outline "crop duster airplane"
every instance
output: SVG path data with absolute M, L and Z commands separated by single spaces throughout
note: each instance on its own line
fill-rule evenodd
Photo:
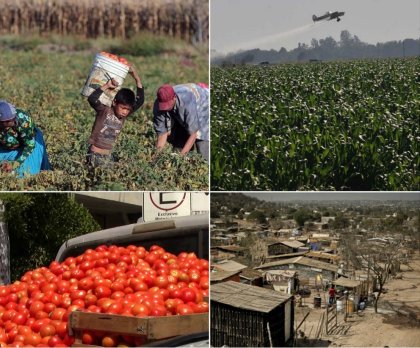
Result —
M 343 16 L 346 13 L 344 12 L 338 12 L 340 11 L 330 12 L 331 11 L 327 12 L 323 15 L 319 17 L 318 17 L 315 15 L 312 16 L 312 18 L 314 22 L 326 19 L 329 20 L 336 19 L 337 21 L 337 22 L 341 20 L 339 17 Z

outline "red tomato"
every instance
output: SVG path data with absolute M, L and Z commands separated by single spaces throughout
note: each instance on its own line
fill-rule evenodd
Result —
M 180 315 L 184 315 L 193 314 L 194 312 L 190 306 L 186 304 L 181 304 L 177 306 L 177 308 L 176 313 Z
M 85 297 L 84 299 L 85 305 L 85 307 L 90 307 L 88 306 L 95 305 L 97 302 L 97 297 L 93 294 L 88 293 Z
M 191 281 L 199 283 L 201 278 L 200 271 L 194 269 L 190 269 L 188 272 L 188 277 L 189 275 L 190 281 Z
M 66 309 L 62 308 L 56 308 L 51 312 L 50 317 L 53 320 L 62 320 L 63 316 L 66 312 Z
M 35 318 L 38 319 L 48 318 L 49 317 L 48 313 L 47 313 L 44 311 L 39 311 L 35 314 Z
M 193 289 L 189 288 L 183 288 L 181 291 L 181 298 L 185 303 L 188 302 L 195 302 L 197 298 L 197 294 L 196 293 Z
M 48 345 L 51 347 L 58 347 L 56 346 L 63 343 L 63 342 L 61 338 L 60 338 L 56 335 L 54 336 L 52 336 L 48 341 Z
M 82 343 L 84 344 L 93 345 L 95 342 L 95 337 L 93 333 L 89 331 L 85 331 L 82 336 Z
M 77 257 L 71 257 L 60 263 L 53 261 L 48 268 L 42 267 L 25 273 L 21 280 L 7 286 L 0 286 L 0 347 L 4 342 L 12 345 L 71 346 L 75 340 L 67 334 L 67 322 L 71 312 L 78 309 L 101 313 L 105 312 L 129 316 L 159 316 L 181 314 L 202 313 L 210 311 L 208 303 L 203 301 L 203 296 L 209 296 L 209 274 L 208 261 L 200 259 L 193 253 L 180 253 L 177 257 L 157 245 L 153 245 L 150 250 L 132 245 L 127 247 L 102 245 L 93 250 L 89 249 Z M 122 342 L 119 337 L 96 333 L 92 338 L 85 336 L 86 343 L 109 345 L 123 344 L 141 345 L 144 338 L 124 338 Z M 124 63 L 126 59 L 107 54 Z
M 79 268 L 80 269 L 76 268 L 71 271 L 71 278 L 73 278 L 79 280 L 85 277 L 85 272 Z
M 24 325 L 26 322 L 28 315 L 26 315 L 24 314 L 19 312 L 15 314 L 12 320 L 15 323 L 19 325 Z
M 0 285 L 0 297 L 5 297 L 9 295 L 10 293 L 10 288 L 7 286 L 2 285 L 1 287 Z
M 97 297 L 98 299 L 107 297 L 111 297 L 110 296 L 112 292 L 110 288 L 104 285 L 100 285 L 95 288 L 94 293 Z
M 166 316 L 167 312 L 167 310 L 165 306 L 161 304 L 157 304 L 152 307 L 150 312 L 150 316 Z
M 149 316 L 150 312 L 150 310 L 148 306 L 147 305 L 138 303 L 131 307 L 131 312 L 134 316 L 143 317 Z
M 43 325 L 46 325 L 49 321 L 49 319 L 45 318 L 43 319 L 39 319 L 34 322 L 31 326 L 32 331 L 36 333 L 38 333 Z
M 90 312 L 97 313 L 101 313 L 101 308 L 97 306 L 93 305 L 90 306 L 86 309 Z
M 97 301 L 97 305 L 100 307 L 102 312 L 106 312 L 110 306 L 111 304 L 115 302 L 115 300 L 108 298 L 101 298 L 101 299 Z
M 111 298 L 112 299 L 123 299 L 125 297 L 125 293 L 121 291 L 116 291 L 112 293 Z
M 56 305 L 52 303 L 48 302 L 50 303 L 46 303 L 44 307 L 45 312 L 49 313 L 48 314 L 52 312 L 56 307 Z
M 173 313 L 171 314 L 176 314 L 176 309 L 178 304 L 176 300 L 177 299 L 167 299 L 165 302 L 165 306 L 169 312 Z
M 114 314 L 119 314 L 121 313 L 123 309 L 123 305 L 122 304 L 118 302 L 113 302 L 115 303 L 111 303 L 109 307 L 107 309 L 107 313 Z
M 87 290 L 93 289 L 94 282 L 92 278 L 90 277 L 86 277 L 82 279 L 78 282 L 78 288 L 82 290 L 89 291 Z
M 26 326 L 22 326 L 24 325 L 18 327 L 18 334 L 22 335 L 24 336 L 29 334 L 33 332 L 32 331 L 30 327 Z
M 68 324 L 67 321 L 65 322 L 60 322 L 55 326 L 56 332 L 57 335 L 62 339 L 64 338 L 67 333 Z
M 27 347 L 29 345 L 36 346 L 41 343 L 41 337 L 40 335 L 35 333 L 28 334 L 30 335 L 25 336 L 24 343 Z
M 2 318 L 3 322 L 7 321 L 12 320 L 14 316 L 18 313 L 16 310 L 10 309 L 11 310 L 7 310 L 3 313 Z
M 93 268 L 95 264 L 94 260 L 95 261 L 93 256 L 91 255 L 86 255 L 82 258 L 85 260 L 81 262 L 79 266 L 80 269 L 85 272 Z
M 209 312 L 209 304 L 206 302 L 202 301 L 197 304 L 197 311 L 195 312 L 199 313 L 202 313 Z
M 6 343 L 7 341 L 7 335 L 4 331 L 0 331 L 0 344 L 2 343 Z
M 43 337 L 50 336 L 54 336 L 56 333 L 56 329 L 53 325 L 49 324 L 46 324 L 41 327 L 39 332 L 42 338 Z
M 116 347 L 118 343 L 118 341 L 116 337 L 114 336 L 106 336 L 102 338 L 102 346 L 107 347 Z
M 160 288 L 166 288 L 168 285 L 169 284 L 168 277 L 163 275 L 164 276 L 159 276 L 155 278 L 155 285 Z
M 73 301 L 71 306 L 75 306 L 81 309 L 85 308 L 85 301 L 81 299 L 77 299 Z

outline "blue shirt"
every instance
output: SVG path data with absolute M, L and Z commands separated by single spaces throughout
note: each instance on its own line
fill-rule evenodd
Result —
M 197 139 L 209 141 L 209 89 L 205 88 L 193 83 L 177 85 L 173 87 L 175 92 L 176 98 L 174 109 L 170 111 L 158 111 L 158 101 L 156 100 L 153 108 L 154 118 L 154 128 L 157 134 L 159 135 L 170 132 L 175 122 L 182 126 L 190 135 L 197 132 Z

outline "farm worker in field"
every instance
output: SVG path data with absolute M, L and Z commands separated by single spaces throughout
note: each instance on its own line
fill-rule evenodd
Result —
M 46 151 L 46 147 L 41 130 L 36 127 L 31 116 L 2 99 L 0 102 L 0 156 L 1 170 L 4 172 L 16 172 L 20 178 L 25 174 L 36 174 L 43 170 L 50 170 L 51 168 Z
M 157 92 L 157 98 L 154 105 L 154 127 L 158 137 L 156 147 L 159 149 L 163 148 L 167 142 L 171 143 L 175 148 L 181 148 L 180 154 L 184 155 L 187 154 L 195 144 L 197 150 L 208 163 L 209 159 L 209 90 L 207 85 L 201 83 L 199 84 L 190 83 L 172 86 L 168 84 L 162 85 Z
M 111 107 L 102 104 L 99 99 L 104 91 L 118 87 L 118 82 L 112 79 L 94 91 L 88 98 L 88 102 L 96 112 L 96 115 L 89 140 L 89 147 L 87 157 L 87 162 L 93 166 L 99 166 L 114 160 L 112 154 L 112 148 L 118 136 L 121 131 L 127 117 L 140 108 L 144 102 L 144 89 L 140 78 L 135 68 L 131 65 L 129 73 L 135 80 L 137 89 L 136 94 L 129 89 L 123 88 L 116 94 Z

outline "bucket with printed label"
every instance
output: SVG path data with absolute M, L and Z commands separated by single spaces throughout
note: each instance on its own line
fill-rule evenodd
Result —
M 107 83 L 111 79 L 118 81 L 118 87 L 114 89 L 108 89 L 102 94 L 99 100 L 103 105 L 111 106 L 113 100 L 117 92 L 120 90 L 130 68 L 127 62 L 127 65 L 120 60 L 126 61 L 121 58 L 120 59 L 116 56 L 103 52 L 96 54 L 92 67 L 81 93 L 84 96 L 88 97 L 93 91 Z

